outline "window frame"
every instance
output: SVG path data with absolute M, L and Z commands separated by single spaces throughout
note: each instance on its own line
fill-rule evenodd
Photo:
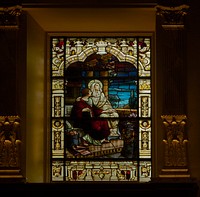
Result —
M 47 64 L 46 81 L 47 81 L 46 86 L 47 93 L 46 96 L 47 104 L 46 109 L 47 115 L 46 136 L 47 141 L 46 144 L 46 148 L 47 152 L 45 160 L 48 167 L 46 169 L 46 179 L 51 182 L 51 154 L 50 156 L 51 150 L 51 132 L 50 134 L 51 128 L 50 129 L 51 122 L 50 124 L 51 118 L 51 84 L 49 83 L 51 79 L 50 72 L 51 63 L 50 58 L 51 60 L 50 53 L 50 48 L 51 44 L 50 43 L 51 37 L 63 37 L 67 36 L 70 37 L 121 37 L 119 36 L 128 37 L 144 37 L 151 37 L 151 123 L 152 121 L 151 130 L 151 160 L 152 164 L 151 169 L 151 177 L 153 177 L 155 173 L 155 167 L 154 150 L 156 145 L 154 140 L 156 135 L 154 131 L 156 131 L 154 126 L 156 118 L 155 113 L 155 106 L 156 108 L 154 94 L 155 88 L 154 89 L 155 74 L 154 51 L 154 32 L 62 32 L 57 33 L 47 33 L 47 59 L 46 66 Z

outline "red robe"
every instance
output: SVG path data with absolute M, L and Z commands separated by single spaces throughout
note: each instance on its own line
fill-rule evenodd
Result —
M 106 119 L 102 118 L 99 117 L 102 112 L 102 110 L 94 106 L 90 106 L 87 102 L 82 99 L 79 100 L 81 101 L 75 101 L 74 105 L 73 106 L 71 116 L 74 123 L 73 126 L 77 128 L 81 128 L 84 130 L 85 134 L 89 134 L 93 139 L 100 140 L 106 138 L 110 135 L 110 130 L 108 125 L 108 121 Z M 89 108 L 91 110 L 91 114 L 90 112 L 85 112 L 81 111 L 85 108 Z

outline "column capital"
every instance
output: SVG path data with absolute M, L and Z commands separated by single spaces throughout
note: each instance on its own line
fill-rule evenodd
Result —
M 157 15 L 162 17 L 163 20 L 162 27 L 167 30 L 167 29 L 171 30 L 182 29 L 184 28 L 184 19 L 188 12 L 189 6 L 190 5 L 183 4 L 181 5 L 161 5 L 157 5 L 156 7 L 156 11 Z
M 6 6 L 0 7 L 0 29 L 3 30 L 15 30 L 19 28 L 19 15 L 21 15 L 22 10 L 22 6 L 20 5 L 15 5 L 11 6 Z

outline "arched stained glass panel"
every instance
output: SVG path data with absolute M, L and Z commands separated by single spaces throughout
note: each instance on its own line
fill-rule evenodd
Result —
M 151 138 L 152 124 L 151 115 L 152 111 L 151 104 L 151 37 L 71 37 L 65 36 L 61 37 L 51 36 L 51 43 L 51 130 L 51 181 L 54 182 L 60 181 L 64 182 L 71 181 L 126 181 L 145 182 L 151 180 Z

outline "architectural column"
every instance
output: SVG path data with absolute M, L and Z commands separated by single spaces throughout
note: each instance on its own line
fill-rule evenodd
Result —
M 185 130 L 187 116 L 186 115 L 186 99 L 187 95 L 186 90 L 186 43 L 186 39 L 184 23 L 185 16 L 187 13 L 189 6 L 183 3 L 183 1 L 164 1 L 160 0 L 156 7 L 157 11 L 157 25 L 156 29 L 157 39 L 157 49 L 156 53 L 157 57 L 157 66 L 160 71 L 162 80 L 162 93 L 163 97 L 162 102 L 162 113 L 161 118 L 163 122 L 164 130 L 164 140 L 163 138 L 164 146 L 164 165 L 160 175 L 161 178 L 186 178 L 190 177 L 187 162 L 187 153 L 186 149 L 187 141 L 187 134 Z
M 17 48 L 18 38 L 19 22 L 19 18 L 18 18 L 21 13 L 21 6 L 19 5 L 3 4 L 3 7 L 0 6 L 0 41 L 1 65 L 0 80 L 1 86 L 0 90 L 1 94 L 0 103 L 0 182 L 3 181 L 3 182 L 10 181 L 8 182 L 24 181 L 21 168 L 22 160 L 22 146 L 20 126 L 20 117 L 18 113 L 17 82 L 17 56 L 18 52 Z

